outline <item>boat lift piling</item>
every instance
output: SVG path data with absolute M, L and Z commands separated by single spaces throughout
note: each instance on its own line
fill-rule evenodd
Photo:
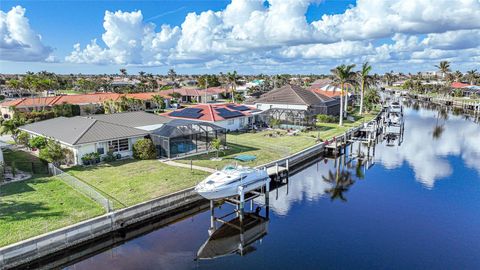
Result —
M 245 207 L 246 203 L 250 202 L 250 211 L 253 211 L 254 207 L 254 199 L 264 194 L 264 204 L 266 212 L 266 218 L 269 219 L 269 201 L 270 183 L 271 179 L 269 177 L 264 186 L 263 186 L 256 190 L 245 192 L 243 186 L 239 186 L 237 192 L 238 192 L 237 196 L 230 198 L 226 198 L 219 200 L 232 205 L 235 207 L 235 210 L 221 217 L 215 217 L 215 206 L 216 200 L 210 200 L 210 227 L 208 231 L 210 236 L 217 230 L 216 221 L 224 224 L 228 224 L 229 223 L 223 219 L 233 214 L 235 214 L 239 218 L 241 225 L 244 221 Z

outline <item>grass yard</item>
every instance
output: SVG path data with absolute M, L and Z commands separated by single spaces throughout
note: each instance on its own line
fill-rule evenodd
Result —
M 212 168 L 220 169 L 226 165 L 237 162 L 240 164 L 253 167 L 258 166 L 295 153 L 316 144 L 319 136 L 323 141 L 342 134 L 349 129 L 357 126 L 374 118 L 378 112 L 372 112 L 361 117 L 357 117 L 355 122 L 344 121 L 344 126 L 341 127 L 333 123 L 318 123 L 316 130 L 310 131 L 302 132 L 295 136 L 289 136 L 286 131 L 280 130 L 275 130 L 263 131 L 255 133 L 231 133 L 227 134 L 227 141 L 228 149 L 220 153 L 221 161 L 212 161 L 211 158 L 216 157 L 216 152 L 183 158 L 175 161 L 188 164 L 192 161 L 193 165 Z M 256 155 L 257 159 L 252 161 L 241 162 L 234 159 L 234 157 L 240 154 Z
M 176 167 L 164 164 L 156 160 L 124 160 L 95 166 L 81 167 L 80 166 L 71 168 L 67 172 L 89 184 L 107 196 L 113 199 L 115 208 L 120 208 L 140 203 L 161 196 L 194 186 L 197 183 L 205 178 L 209 174 L 205 172 Z
M 31 173 L 33 168 L 36 176 L 45 176 L 48 172 L 46 164 L 41 161 L 38 157 L 30 153 L 25 151 L 17 150 L 4 149 L 3 152 L 5 162 L 9 165 L 14 161 L 15 163 L 15 167 L 20 170 Z
M 297 152 L 316 143 L 316 138 L 302 134 L 295 136 L 286 135 L 286 131 L 276 130 L 265 131 L 254 133 L 231 133 L 227 134 L 228 149 L 220 153 L 221 161 L 214 161 L 209 160 L 217 155 L 215 152 L 185 158 L 175 161 L 189 164 L 191 158 L 194 165 L 220 169 L 224 166 L 236 162 L 234 157 L 240 154 L 256 155 L 257 159 L 252 161 L 242 162 L 238 161 L 241 165 L 255 166 L 263 164 Z
M 36 178 L 20 182 L 11 183 L 0 186 L 0 247 L 10 244 L 38 235 L 100 215 L 104 213 L 103 208 L 92 200 L 80 193 L 79 193 L 59 179 L 52 177 L 36 177 Z

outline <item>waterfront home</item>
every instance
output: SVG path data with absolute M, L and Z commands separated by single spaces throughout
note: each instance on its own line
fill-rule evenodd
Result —
M 280 88 L 275 89 L 262 95 L 258 99 L 253 101 L 255 107 L 265 112 L 268 118 L 280 120 L 282 124 L 290 126 L 304 126 L 313 124 L 315 120 L 315 116 L 319 114 L 334 115 L 339 115 L 340 103 L 339 99 L 326 96 L 303 88 L 299 86 L 288 84 Z
M 451 84 L 451 88 L 455 90 L 456 89 L 460 89 L 462 92 L 463 96 L 467 96 L 466 97 L 476 94 L 474 95 L 480 95 L 480 86 L 472 85 L 465 83 L 458 82 L 454 82 Z
M 158 156 L 169 158 L 192 153 L 202 153 L 209 150 L 209 144 L 213 139 L 218 138 L 226 144 L 225 129 L 210 123 L 205 123 L 198 121 L 174 119 L 142 111 L 111 114 L 70 117 L 72 118 L 60 117 L 25 125 L 19 128 L 33 136 L 41 136 L 58 141 L 63 147 L 71 150 L 73 154 L 71 164 L 83 164 L 82 157 L 90 153 L 98 153 L 102 159 L 109 152 L 122 158 L 133 156 L 132 147 L 137 140 L 150 136 L 156 147 Z
M 104 157 L 109 151 L 121 157 L 128 157 L 132 156 L 132 146 L 137 140 L 141 139 L 150 133 L 144 130 L 115 124 L 102 121 L 91 118 L 77 116 L 72 118 L 59 117 L 22 126 L 19 129 L 28 133 L 32 136 L 41 136 L 58 141 L 62 147 L 71 150 L 73 157 L 71 161 L 74 164 L 82 164 L 82 157 L 87 154 L 93 153 L 97 153 Z
M 165 116 L 176 119 L 181 119 L 194 120 L 202 122 L 214 123 L 216 125 L 230 131 L 246 129 L 259 122 L 262 120 L 262 112 L 254 107 L 238 104 L 229 103 L 231 104 L 199 104 L 186 108 L 177 110 L 163 114 Z

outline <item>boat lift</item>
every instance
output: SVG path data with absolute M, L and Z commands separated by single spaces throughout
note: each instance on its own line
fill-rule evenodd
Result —
M 254 205 L 254 199 L 259 197 L 263 195 L 265 199 L 264 204 L 266 211 L 266 218 L 269 219 L 269 200 L 270 184 L 271 178 L 269 177 L 264 186 L 256 190 L 245 192 L 243 186 L 239 186 L 237 190 L 238 194 L 233 197 L 225 198 L 218 200 L 210 200 L 210 223 L 209 234 L 212 235 L 217 229 L 216 222 L 224 224 L 228 224 L 230 223 L 224 219 L 230 216 L 235 214 L 239 219 L 241 225 L 244 220 L 245 209 L 245 205 L 250 202 L 250 211 L 254 212 L 253 211 Z M 224 202 L 231 205 L 235 206 L 235 210 L 220 217 L 215 217 L 215 206 L 216 202 Z M 258 206 L 257 209 L 261 209 Z

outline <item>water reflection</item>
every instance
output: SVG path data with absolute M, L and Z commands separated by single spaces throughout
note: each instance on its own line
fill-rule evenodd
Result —
M 480 141 L 478 137 L 480 134 L 480 126 L 472 121 L 468 121 L 461 115 L 451 114 L 445 110 L 432 110 L 432 105 L 423 105 L 417 102 L 412 103 L 407 103 L 410 107 L 405 110 L 405 128 L 409 131 L 405 133 L 404 144 L 400 147 L 394 148 L 394 151 L 383 146 L 379 146 L 376 160 L 383 164 L 387 169 L 393 169 L 401 167 L 406 162 L 413 170 L 416 179 L 429 189 L 433 188 L 437 180 L 450 176 L 453 172 L 453 168 L 449 157 L 461 157 L 466 166 L 474 169 L 480 174 Z M 431 134 L 430 138 L 426 135 Z
M 206 242 L 201 246 L 197 253 L 197 259 L 213 259 L 230 255 L 237 254 L 243 256 L 257 249 L 252 245 L 263 238 L 267 234 L 268 226 L 268 219 L 256 212 L 254 213 L 245 213 L 243 220 L 237 217 L 225 223 L 219 228 L 213 232 Z

